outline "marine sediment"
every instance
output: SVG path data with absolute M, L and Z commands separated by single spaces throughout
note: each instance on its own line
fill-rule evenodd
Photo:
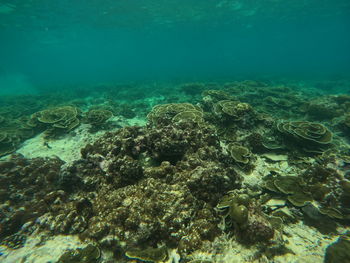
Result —
M 52 262 L 136 262 L 179 262 L 226 262 L 230 255 L 238 256 L 237 247 L 241 252 L 239 262 L 289 262 L 289 257 L 309 257 L 315 262 L 337 262 L 336 251 L 346 252 L 348 233 L 344 234 L 350 223 L 350 172 L 349 136 L 350 96 L 342 94 L 328 95 L 278 84 L 255 81 L 241 81 L 226 83 L 188 83 L 156 90 L 151 87 L 109 86 L 89 87 L 82 99 L 68 92 L 65 98 L 52 95 L 38 98 L 33 95 L 23 98 L 2 98 L 0 102 L 0 186 L 0 239 L 4 262 L 25 249 L 35 237 L 42 237 L 37 248 L 64 235 L 79 239 L 80 244 L 65 249 Z M 79 149 L 67 159 L 59 155 L 58 142 L 79 141 Z M 313 256 L 307 255 L 300 244 L 314 242 L 306 239 L 310 233 L 323 244 L 313 247 Z M 31 141 L 31 147 L 47 148 L 46 154 L 35 156 L 22 148 Z M 91 98 L 89 92 L 101 95 Z M 74 149 L 67 147 L 68 152 Z

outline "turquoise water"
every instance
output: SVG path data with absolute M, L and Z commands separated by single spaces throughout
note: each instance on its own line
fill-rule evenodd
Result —
M 144 80 L 216 80 L 220 78 L 256 78 L 262 76 L 275 76 L 313 78 L 328 78 L 335 75 L 348 76 L 350 67 L 350 3 L 346 0 L 312 0 L 288 1 L 268 0 L 259 1 L 215 0 L 125 1 L 60 1 L 55 3 L 41 0 L 27 2 L 19 1 L 0 1 L 0 33 L 1 39 L 0 60 L 0 76 L 13 75 L 20 75 L 32 84 L 87 82 L 127 81 Z
M 137 263 L 192 263 L 275 262 L 350 263 L 350 0 L 157 0 L 75 0 L 51 1 L 47 0 L 11 1 L 0 0 L 0 262 L 9 263 Z

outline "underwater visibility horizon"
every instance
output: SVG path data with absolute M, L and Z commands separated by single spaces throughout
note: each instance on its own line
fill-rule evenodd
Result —
M 0 1 L 0 263 L 139 263 L 143 262 L 166 263 L 350 263 L 350 2 L 346 0 L 169 0 L 29 1 Z

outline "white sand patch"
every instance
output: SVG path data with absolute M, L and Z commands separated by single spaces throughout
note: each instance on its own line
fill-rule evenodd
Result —
M 35 137 L 25 141 L 22 147 L 16 152 L 22 154 L 27 158 L 44 157 L 52 157 L 56 156 L 68 163 L 78 160 L 81 156 L 80 151 L 85 145 L 94 141 L 104 133 L 103 131 L 98 132 L 93 134 L 88 131 L 90 125 L 82 124 L 72 132 L 68 134 L 61 138 L 53 140 L 45 140 L 44 134 L 40 134 Z
M 25 158 L 48 157 L 52 157 L 57 156 L 68 164 L 72 162 L 81 158 L 80 150 L 86 145 L 95 141 L 100 137 L 108 131 L 102 130 L 95 133 L 88 132 L 91 126 L 88 124 L 81 124 L 78 128 L 60 138 L 52 140 L 47 140 L 44 138 L 44 134 L 40 134 L 32 138 L 25 141 L 20 149 L 15 152 L 22 154 Z M 128 119 L 123 119 L 117 116 L 111 119 L 110 121 L 115 123 L 118 127 L 132 126 L 136 125 L 138 126 L 142 126 L 146 124 L 146 120 L 139 118 Z M 115 130 L 119 128 L 113 129 Z
M 37 245 L 41 243 L 41 235 L 36 235 L 28 238 L 26 242 L 24 247 L 15 250 L 9 249 L 3 246 L 0 246 L 0 251 L 4 254 L 0 258 L 0 263 L 41 263 L 56 262 L 60 257 L 64 253 L 69 249 L 75 249 L 79 247 L 83 247 L 87 244 L 82 244 L 77 236 L 70 236 L 58 235 L 51 238 L 42 245 Z
M 274 257 L 274 262 L 279 263 L 283 263 L 287 262 L 294 263 L 319 263 L 324 262 L 324 257 L 327 246 L 336 241 L 338 237 L 337 235 L 333 236 L 325 235 L 322 234 L 316 229 L 305 225 L 301 222 L 295 224 L 291 224 L 283 228 L 286 235 L 284 235 L 284 239 L 288 241 L 286 247 L 292 250 L 296 254 L 288 254 Z
M 234 237 L 230 237 L 225 234 L 217 238 L 211 246 L 211 253 L 197 251 L 192 256 L 193 259 L 202 260 L 210 260 L 216 263 L 261 263 L 265 262 L 284 263 L 320 263 L 324 262 L 324 257 L 327 246 L 336 241 L 339 236 L 333 236 L 323 235 L 315 229 L 304 225 L 302 222 L 285 226 L 283 232 L 283 239 L 287 242 L 286 247 L 293 252 L 282 255 L 276 256 L 272 259 L 268 259 L 266 256 L 256 257 L 257 255 L 261 254 L 257 246 L 248 247 L 243 245 L 236 241 Z
M 137 118 L 129 119 L 127 122 L 129 127 L 130 126 L 145 126 L 147 122 L 147 120 L 143 118 L 141 118 L 135 117 Z

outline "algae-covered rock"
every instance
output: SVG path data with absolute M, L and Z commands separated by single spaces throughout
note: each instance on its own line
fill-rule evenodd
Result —
M 34 220 L 47 212 L 49 205 L 57 199 L 51 200 L 46 199 L 49 193 L 56 192 L 60 168 L 64 162 L 57 158 L 44 158 L 26 159 L 22 155 L 13 155 L 9 158 L 0 162 L 0 203 L 2 203 L 0 221 L 0 240 L 6 240 L 7 244 L 11 246 L 18 246 L 23 240 L 20 232 L 22 225 L 29 221 Z
M 27 238 L 25 235 L 16 233 L 3 239 L 0 243 L 0 245 L 3 245 L 9 248 L 14 249 L 18 249 L 24 246 L 25 243 Z
M 11 137 L 8 133 L 3 131 L 2 133 L 0 130 L 0 157 L 11 153 L 15 151 L 16 149 L 14 138 L 11 138 Z
M 74 250 L 70 250 L 63 254 L 56 263 L 97 263 L 101 255 L 100 249 L 97 246 L 90 244 L 83 248 L 78 248 Z
M 328 246 L 326 250 L 325 258 L 324 262 L 327 263 L 350 263 L 350 231 L 347 231 L 344 235 L 340 236 L 337 241 Z
M 152 262 L 156 263 L 160 262 L 165 261 L 168 256 L 167 251 L 167 247 L 163 246 L 159 248 L 134 249 L 128 250 L 125 254 L 128 258 L 135 259 L 142 261 Z

